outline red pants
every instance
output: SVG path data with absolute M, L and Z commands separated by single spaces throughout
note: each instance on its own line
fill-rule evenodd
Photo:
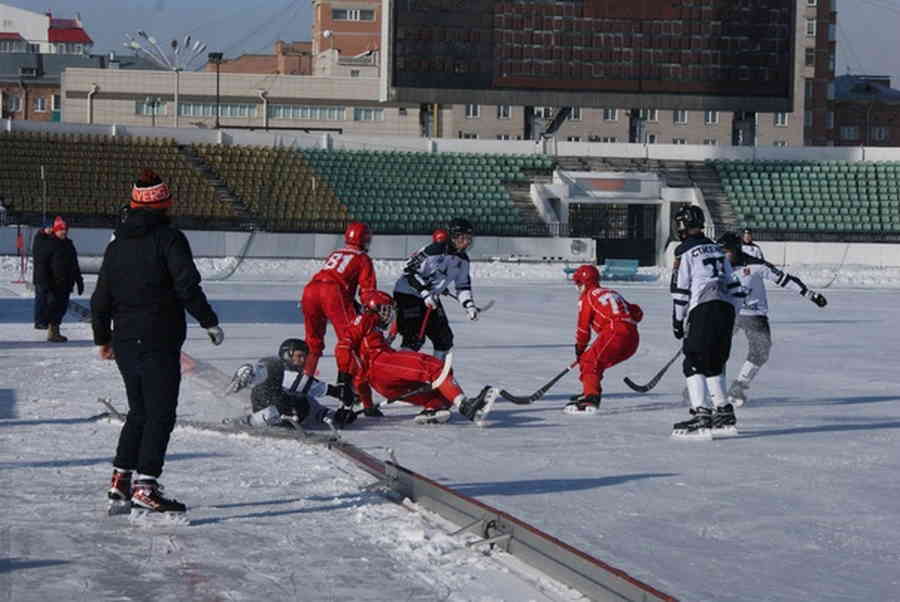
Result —
M 443 362 L 433 356 L 413 351 L 382 351 L 371 363 L 367 372 L 368 384 L 387 399 L 394 399 L 412 390 L 437 379 L 442 372 Z M 464 394 L 451 373 L 438 389 L 407 398 L 402 401 L 432 409 L 450 408 L 456 398 Z
M 352 358 L 348 327 L 357 315 L 353 299 L 348 296 L 339 284 L 331 282 L 312 282 L 304 288 L 301 302 L 304 319 L 305 339 L 310 350 L 303 371 L 309 375 L 315 375 L 318 362 L 323 353 L 327 322 L 330 321 L 338 340 L 335 349 L 335 355 L 338 372 L 351 372 Z
M 580 356 L 579 361 L 581 373 L 580 377 L 585 395 L 599 395 L 602 391 L 601 382 L 605 370 L 630 358 L 636 351 L 639 345 L 639 335 L 636 327 L 623 325 L 611 331 L 598 336 L 590 347 Z

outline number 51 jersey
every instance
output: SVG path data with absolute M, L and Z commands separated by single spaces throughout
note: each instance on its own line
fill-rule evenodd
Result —
M 694 307 L 703 303 L 720 300 L 732 304 L 737 308 L 742 300 L 738 296 L 742 290 L 739 281 L 734 280 L 732 267 L 720 246 L 704 236 L 693 236 L 681 243 L 675 250 L 675 260 L 670 288 L 674 306 L 674 319 L 683 321 Z

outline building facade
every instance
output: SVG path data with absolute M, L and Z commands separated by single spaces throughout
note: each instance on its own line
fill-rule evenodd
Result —
M 0 54 L 9 53 L 57 54 L 76 55 L 89 54 L 93 45 L 93 41 L 84 29 L 79 18 L 71 19 L 56 18 L 49 12 L 43 14 L 0 4 Z
M 890 88 L 890 76 L 845 75 L 837 78 L 835 82 L 834 112 L 835 146 L 877 146 L 900 147 L 900 90 Z

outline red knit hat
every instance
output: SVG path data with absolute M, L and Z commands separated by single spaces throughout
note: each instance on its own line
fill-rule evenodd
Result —
M 61 216 L 57 216 L 54 221 L 52 227 L 53 232 L 63 231 L 67 231 L 68 227 L 66 223 Z
M 155 172 L 149 169 L 144 169 L 135 183 L 133 187 L 132 194 L 131 208 L 167 209 L 171 207 L 172 203 L 171 193 L 168 187 Z

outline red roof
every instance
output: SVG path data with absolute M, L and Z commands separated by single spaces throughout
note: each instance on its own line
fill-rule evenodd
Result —
M 63 28 L 51 27 L 48 32 L 48 38 L 51 43 L 70 43 L 93 44 L 92 40 L 81 27 Z M 60 21 L 69 21 L 67 20 L 57 20 Z
M 20 34 L 15 32 L 0 32 L 0 40 L 13 40 L 17 41 L 24 40 Z
M 73 19 L 69 19 L 53 18 L 51 16 L 50 23 L 50 27 L 52 28 L 69 29 L 80 28 L 78 21 Z

